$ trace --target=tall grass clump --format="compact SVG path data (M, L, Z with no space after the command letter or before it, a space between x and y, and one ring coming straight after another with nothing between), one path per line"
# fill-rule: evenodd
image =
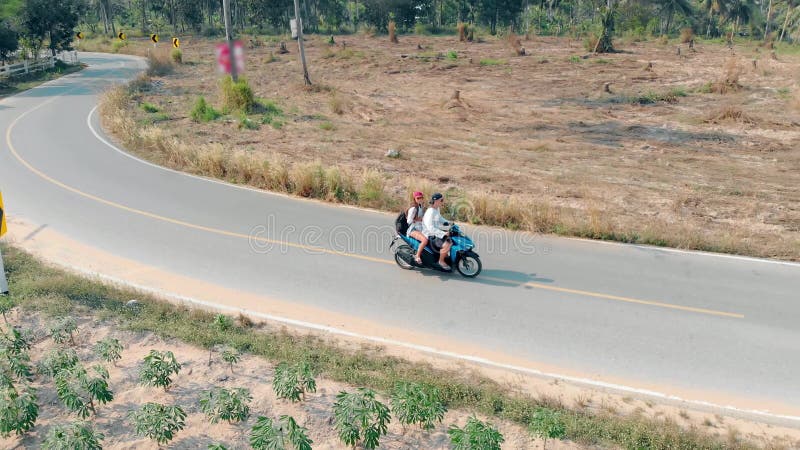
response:
M457 29L460 43L461 42L466 42L467 40L468 33L466 24L460 21L457 25Z
M694 33L693 29L689 27L685 27L680 30L680 42L683 43L687 43L694 39Z
M127 46L128 45L127 41L117 40L111 44L113 54L114 53L119 53L121 49Z
M716 81L711 84L710 88L711 92L721 94L726 94L730 92L735 92L740 90L742 86L739 82L742 71L742 67L738 60L734 58L729 58L723 67L722 76Z
M256 103L255 97L251 87L245 78L240 78L235 83L230 76L226 76L221 83L222 98L224 111L237 111L247 113L252 111Z
M391 43L398 43L398 41L396 33L396 24L393 20L388 23L388 27L389 39Z
M163 76L172 73L174 66L172 61L166 53L158 52L150 52L148 55L148 67L147 74L150 76Z
M220 117L221 114L208 104L203 96L200 96L196 101L190 113L192 120L196 122L209 122L215 120Z
M173 62L177 64L181 64L182 62L182 52L180 49L176 48L174 49L173 49L170 55Z

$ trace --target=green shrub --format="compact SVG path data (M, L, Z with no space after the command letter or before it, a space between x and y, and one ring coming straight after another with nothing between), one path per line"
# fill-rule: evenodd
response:
M196 101L190 114L193 121L198 122L207 122L215 120L222 115L206 102L205 98L201 96Z
M260 128L258 123L247 117L247 115L243 113L239 115L238 125L238 129L256 130Z
M41 358L37 364L37 372L40 374L51 377L55 377L61 370L73 368L78 364L79 360L75 350L56 347L51 349Z
M425 430L433 429L436 424L442 421L447 410L440 398L438 389L411 382L399 382L395 386L391 399L391 411L401 424L416 424Z
M325 131L331 131L335 129L335 128L334 124L328 121L324 121L326 122L322 122L319 126L319 128Z
M180 49L176 48L172 50L171 54L171 58L174 63L181 64L182 62L182 52Z
M566 433L566 428L560 412L555 411L543 408L539 408L533 415L530 422L529 428L532 433L544 439L543 448L546 448L546 443L548 438L555 439L561 439L565 437Z
M116 365L116 362L121 358L121 354L123 347L119 340L114 338L109 337L97 342L94 349L97 356L102 360L106 362L110 362Z
M278 398L291 400L293 402L302 400L305 400L305 392L316 392L316 383L310 365L306 363L303 363L292 366L282 361L276 368L273 380L273 389Z
M458 59L458 55L456 51L455 51L452 50L447 53L447 58L451 60L456 60Z
M222 93L223 109L227 111L237 111L245 113L250 113L256 103L254 94L246 79L241 78L235 83L229 75L222 79L221 87Z
M333 405L335 425L340 440L348 446L356 446L359 442L366 449L375 449L379 444L380 437L386 434L390 417L389 408L375 398L375 392L369 389L359 388L356 393L341 392L336 396L337 400Z
M144 363L140 370L139 375L141 384L149 386L163 387L166 392L172 381L171 376L179 373L181 366L176 360L172 351L160 352L152 349L144 359Z
M305 427L299 426L293 418L287 415L282 415L278 424L274 423L272 419L262 416L258 418L256 423L251 430L249 440L251 447L255 450L280 450L292 448L296 450L311 450L313 441L306 435L308 431Z
M140 104L140 108L144 111L148 113L155 113L159 111L159 108L155 105L151 103L147 102L144 102Z
M50 329L51 336L56 343L61 344L65 343L68 341L73 345L75 344L73 333L78 329L74 318L70 317L65 317L51 324Z
M112 49L113 53L119 53L120 50L128 45L127 41L117 40L115 41L114 41L112 45Z
M100 366L94 366L95 377L90 376L82 366L78 365L71 368L59 371L55 377L56 390L59 398L69 410L77 413L80 418L85 419L91 414L96 414L95 402L106 404L114 399L113 393L109 388L108 381L109 375L107 370Z
M212 423L216 423L224 419L230 423L245 421L249 416L250 409L249 404L252 399L250 392L244 388L227 389L223 388L215 388L202 394L200 400L200 409L205 413Z
M75 422L66 426L60 425L55 425L51 427L42 443L42 450L102 450L101 442L104 438L104 434L95 431L89 424L80 422Z
M500 444L504 442L504 438L500 432L490 424L482 422L473 416L469 418L467 423L463 429L453 425L448 429L448 435L450 436L453 450L501 450Z
M185 426L186 412L179 406L167 406L162 404L152 403L146 403L138 411L133 411L129 414L129 418L133 421L136 434L145 437L155 440L159 444L165 444L173 439L176 432L182 430Z
M38 417L39 409L37 399L36 390L29 386L25 386L25 389L20 391L15 387L10 385L8 386L0 387L0 437L7 437L13 432L18 435L21 435L33 428Z

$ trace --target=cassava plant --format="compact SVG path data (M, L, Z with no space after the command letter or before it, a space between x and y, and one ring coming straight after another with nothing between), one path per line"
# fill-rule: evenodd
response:
M112 401L114 397L108 385L109 372L103 367L98 365L93 367L94 376L90 376L83 366L77 365L71 368L65 369L58 372L55 377L56 390L59 398L69 410L77 413L80 418L84 419L92 414L96 414L95 402L102 404Z
M560 412L555 411L543 408L540 408L532 415L529 427L530 431L544 440L542 449L546 449L547 439L562 439L566 434L566 428Z
M30 358L26 352L18 353L11 352L7 349L0 349L0 386L14 386L15 383L22 382L30 382L32 379L32 371L30 362Z
M334 413L335 427L340 440L346 444L353 447L360 443L365 449L373 449L378 446L380 437L386 434L390 417L389 408L375 398L375 392L365 388L360 388L354 393L343 391L339 393L333 407Z
M279 398L291 400L293 402L304 400L306 392L316 392L316 384L311 366L307 363L302 363L292 366L287 363L283 362L276 367L273 382L273 390Z
M450 436L453 450L500 450L504 439L503 435L489 423L484 423L473 416L468 419L467 423L463 429L453 425L448 429L448 435Z
M222 420L228 421L230 423L245 421L249 416L250 409L249 404L252 399L250 392L244 388L227 389L223 388L214 388L201 394L200 403L201 410L205 413L212 423L216 423Z
M438 389L417 383L401 382L396 384L391 400L391 411L401 424L406 425L415 424L426 430L433 429L437 423L442 421L447 410L441 399Z
M170 351L162 352L152 349L144 359L144 363L139 372L140 383L149 386L162 387L166 392L172 382L171 375L177 375L181 368L181 364L176 361L174 354Z
M118 339L109 337L97 342L94 348L95 354L103 361L112 363L115 367L117 361L121 359L121 354L123 347Z
M180 406L170 406L149 402L143 405L140 409L129 413L129 417L133 423L137 435L149 438L156 441L159 444L165 444L172 440L177 432L181 430L185 427L186 414Z
M235 349L230 347L226 347L222 349L221 357L224 362L228 363L231 373L233 373L233 365L240 361L240 353Z
M50 377L55 377L60 371L73 368L78 364L79 360L77 354L74 349L56 347L51 349L41 358L37 364L37 373Z
M36 390L32 387L25 385L23 389L19 389L12 385L0 387L0 437L7 437L13 432L18 435L21 435L33 428L38 417L39 411L37 400Z
M51 427L42 443L42 450L102 450L101 441L105 438L104 434L95 431L89 424L81 422L74 422L68 425L56 425Z
M311 444L314 442L307 436L308 430L304 427L298 425L292 417L287 415L281 415L279 423L275 423L272 419L262 416L258 418L256 423L251 430L249 442L252 448L256 450L282 450L286 449L303 450L312 450Z
M6 332L0 333L0 347L7 350L9 354L19 354L31 349L33 339L32 332L26 329L22 330L15 327Z
M77 329L77 325L75 319L71 317L65 317L53 323L50 327L51 336L56 343L63 344L68 341L73 345L75 344L74 337L74 333Z

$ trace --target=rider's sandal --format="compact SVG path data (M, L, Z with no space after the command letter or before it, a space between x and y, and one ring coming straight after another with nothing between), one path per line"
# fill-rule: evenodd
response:
M450 271L451 269L451 267L446 264L441 264L440 262L439 266L445 271Z
M422 264L422 260L419 256L415 256L414 259L416 263L420 265Z

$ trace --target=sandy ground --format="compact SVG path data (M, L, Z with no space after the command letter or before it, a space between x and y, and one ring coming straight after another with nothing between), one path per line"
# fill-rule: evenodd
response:
M238 130L235 117L197 125L188 118L192 103L202 94L219 107L218 75L214 61L213 41L185 39L183 65L173 74L156 81L157 90L139 99L156 104L170 119L159 123L183 140L195 143L224 142L237 149L294 163L316 161L359 172L366 168L382 170L401 184L417 176L424 187L443 191L450 188L499 194L525 201L543 202L598 228L665 235L677 246L689 246L696 236L749 254L798 260L800 256L800 93L798 75L800 55L779 52L774 60L769 49L737 44L732 51L721 44L697 44L693 52L684 43L678 56L675 43L618 43L621 53L587 57L581 42L560 38L535 37L521 42L530 56L515 57L505 40L488 39L483 43L460 43L456 37L401 36L399 45L389 44L385 37L340 36L332 47L325 37L309 36L306 48L314 90L304 89L295 46L289 43L290 54L276 54L277 43L244 37L249 44L245 74L259 97L275 100L285 113L281 130L265 124L257 130ZM736 71L741 89L723 95L703 92L706 85L725 78ZM652 104L634 104L629 98L676 89L688 95ZM386 158L388 149L400 150L400 159ZM145 121L147 113L137 109L135 117ZM454 91L460 91L460 101L450 100Z
M333 427L332 408L337 392L355 388L318 377L316 393L308 394L305 402L295 403L277 399L271 387L274 366L260 358L244 355L231 371L217 353L213 353L209 363L209 352L177 341L165 341L149 333L134 333L117 330L113 323L95 321L87 316L79 320L75 349L85 367L101 363L91 351L95 342L109 336L120 339L124 346L122 358L116 365L105 364L111 374L109 383L115 398L111 403L97 406L97 416L89 419L92 425L106 436L102 446L107 449L159 449L155 442L136 436L126 414L146 402L181 405L187 413L186 428L178 433L168 448L183 449L204 448L217 441L232 449L248 448L248 432L260 415L275 419L284 414L292 415L299 424L307 427L315 449L349 449L340 443ZM200 410L199 400L201 392L215 387L248 388L253 397L250 417L245 423L231 424L225 423L211 424ZM70 415L58 399L52 381L38 376L33 384L39 391L40 417L34 430L22 438L13 437L0 440L0 447L9 449L38 448L50 425L67 423L76 419L76 415ZM450 424L463 425L471 413L467 411L449 411L442 424L432 431L424 432L410 428L405 431L399 423L390 423L388 434L380 440L382 449L449 449L449 438L445 431ZM152 349L172 351L183 367L168 391L138 385L138 373L143 357ZM10 322L33 330L41 338L30 354L34 362L55 344L46 335L47 323L40 315L14 316ZM541 446L520 426L491 419L505 437L504 449L527 449ZM583 448L568 442L548 442L548 448L559 449ZM388 405L388 399L381 397L381 401Z
M102 322L84 315L78 318L75 349L85 367L100 363L91 350L95 342L106 337L118 338L124 345L122 358L116 365L104 364L110 371L109 384L115 397L111 403L97 406L97 415L89 419L94 428L106 436L102 446L108 449L155 449L160 447L147 439L136 436L126 414L146 402L181 405L187 413L186 428L179 432L169 447L179 449L204 448L218 441L231 449L249 448L247 444L249 430L260 415L275 418L287 413L308 429L316 449L345 449L338 441L332 422L332 408L337 392L355 388L322 378L317 379L318 392L308 395L305 402L295 403L277 399L271 388L274 366L261 358L244 355L231 371L218 354L172 340L166 341L150 333L136 333L119 330L113 322ZM384 349L391 354L449 369L456 369L465 373L475 371L491 377L516 392L547 398L571 408L584 409L597 414L625 415L636 414L661 420L670 419L687 427L699 427L724 439L745 438L768 448L795 448L800 445L800 429L784 428L718 414L688 409L679 405L659 404L652 399L621 395L569 384L560 380L547 380L476 367L456 362L411 353L406 350ZM35 429L23 437L0 438L0 447L11 449L38 449L50 426L76 420L75 414L69 414L58 399L52 381L39 375L33 384L39 390L40 416ZM238 424L210 424L199 408L200 393L213 387L247 388L253 396L250 419ZM463 425L472 411L449 411L442 424L432 431L404 430L398 423L392 423L380 446L384 449L445 449L450 447L446 429L451 424ZM172 351L183 367L169 391L138 385L138 372L143 358L151 349ZM33 330L38 339L30 354L34 363L54 344L45 331L51 320L40 315L15 311L8 317L12 325ZM526 449L541 448L542 442L533 438L522 426L490 418L506 438L503 449ZM586 448L570 441L549 441L547 448L558 449ZM357 347L359 342L336 341L341 345Z

